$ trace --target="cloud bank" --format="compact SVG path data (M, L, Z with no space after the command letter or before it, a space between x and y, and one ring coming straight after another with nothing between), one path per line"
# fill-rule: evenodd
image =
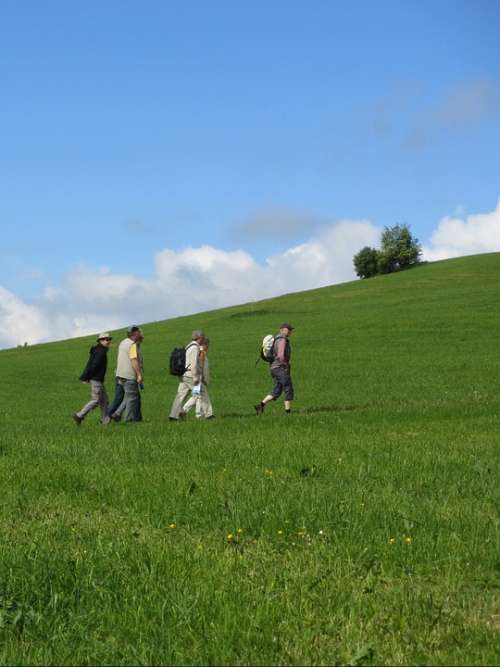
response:
M430 243L422 248L425 260L431 261L467 255L500 251L500 198L496 207L491 213L479 214L473 214L463 217L443 217L430 238Z
M178 252L165 248L152 257L152 278L146 279L133 274L115 273L105 267L98 268L82 265L67 274L59 288L46 288L42 295L32 303L28 303L0 286L0 348L85 335L108 329L116 329L131 323L143 323L266 298L285 293L315 288L355 279L352 260L354 254L364 245L377 246L382 229L368 221L344 220L324 228L305 243L294 246L259 263L244 250L227 251L210 246L190 247ZM423 250L424 259L430 261L472 254L500 251L500 199L492 212L442 218Z
M354 279L352 257L363 245L376 245L381 230L368 221L344 220L327 227L303 244L294 246L259 263L246 251L226 251L210 246L192 247L176 252L168 248L161 251L153 258L152 276L149 280L130 274L114 273L107 268L80 266L66 275L60 288L48 288L34 303L26 303L0 286L0 347L11 347L25 342L34 343L90 334L105 329L115 329L133 322L142 323L261 299L285 293L319 287Z

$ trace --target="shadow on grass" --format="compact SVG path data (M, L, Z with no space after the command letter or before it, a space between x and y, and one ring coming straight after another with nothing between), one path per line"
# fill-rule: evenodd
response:
M320 413L334 413L366 410L372 408L372 404L367 403L365 404L336 404L316 406L307 407L295 409L292 410L292 415L306 415ZM256 418L256 412L252 411L247 413L221 413L220 417L224 419L229 418ZM286 416L282 407L275 409L268 409L268 414L275 416L282 414Z

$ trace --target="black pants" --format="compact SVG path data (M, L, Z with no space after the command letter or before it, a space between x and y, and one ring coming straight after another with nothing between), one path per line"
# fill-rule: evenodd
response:
M294 396L293 384L289 370L282 367L271 368L271 374L274 384L272 395L274 400L278 399L283 392L285 400L292 401Z

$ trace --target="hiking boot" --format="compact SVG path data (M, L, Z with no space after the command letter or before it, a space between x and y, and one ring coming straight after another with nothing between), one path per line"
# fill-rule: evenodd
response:
M258 416L262 415L264 410L264 406L260 403L254 406L256 413L257 417Z
M178 419L173 417L170 417L169 415L168 420L173 422L178 421Z
M117 423L121 421L121 415L119 414L113 413L115 414L110 415L110 420L111 420Z
M80 427L82 420L83 422L83 418L79 417L76 413L72 415L72 418L78 427L79 425Z

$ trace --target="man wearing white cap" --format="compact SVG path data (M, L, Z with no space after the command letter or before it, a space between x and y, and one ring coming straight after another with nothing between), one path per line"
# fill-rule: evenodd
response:
M107 416L108 398L104 384L107 367L107 353L111 343L112 338L108 332L102 332L97 339L97 344L91 347L89 359L80 379L84 383L90 384L91 388L91 399L80 411L72 415L73 420L79 426L87 414L98 406L101 408L102 420L103 423L109 423L109 417Z

